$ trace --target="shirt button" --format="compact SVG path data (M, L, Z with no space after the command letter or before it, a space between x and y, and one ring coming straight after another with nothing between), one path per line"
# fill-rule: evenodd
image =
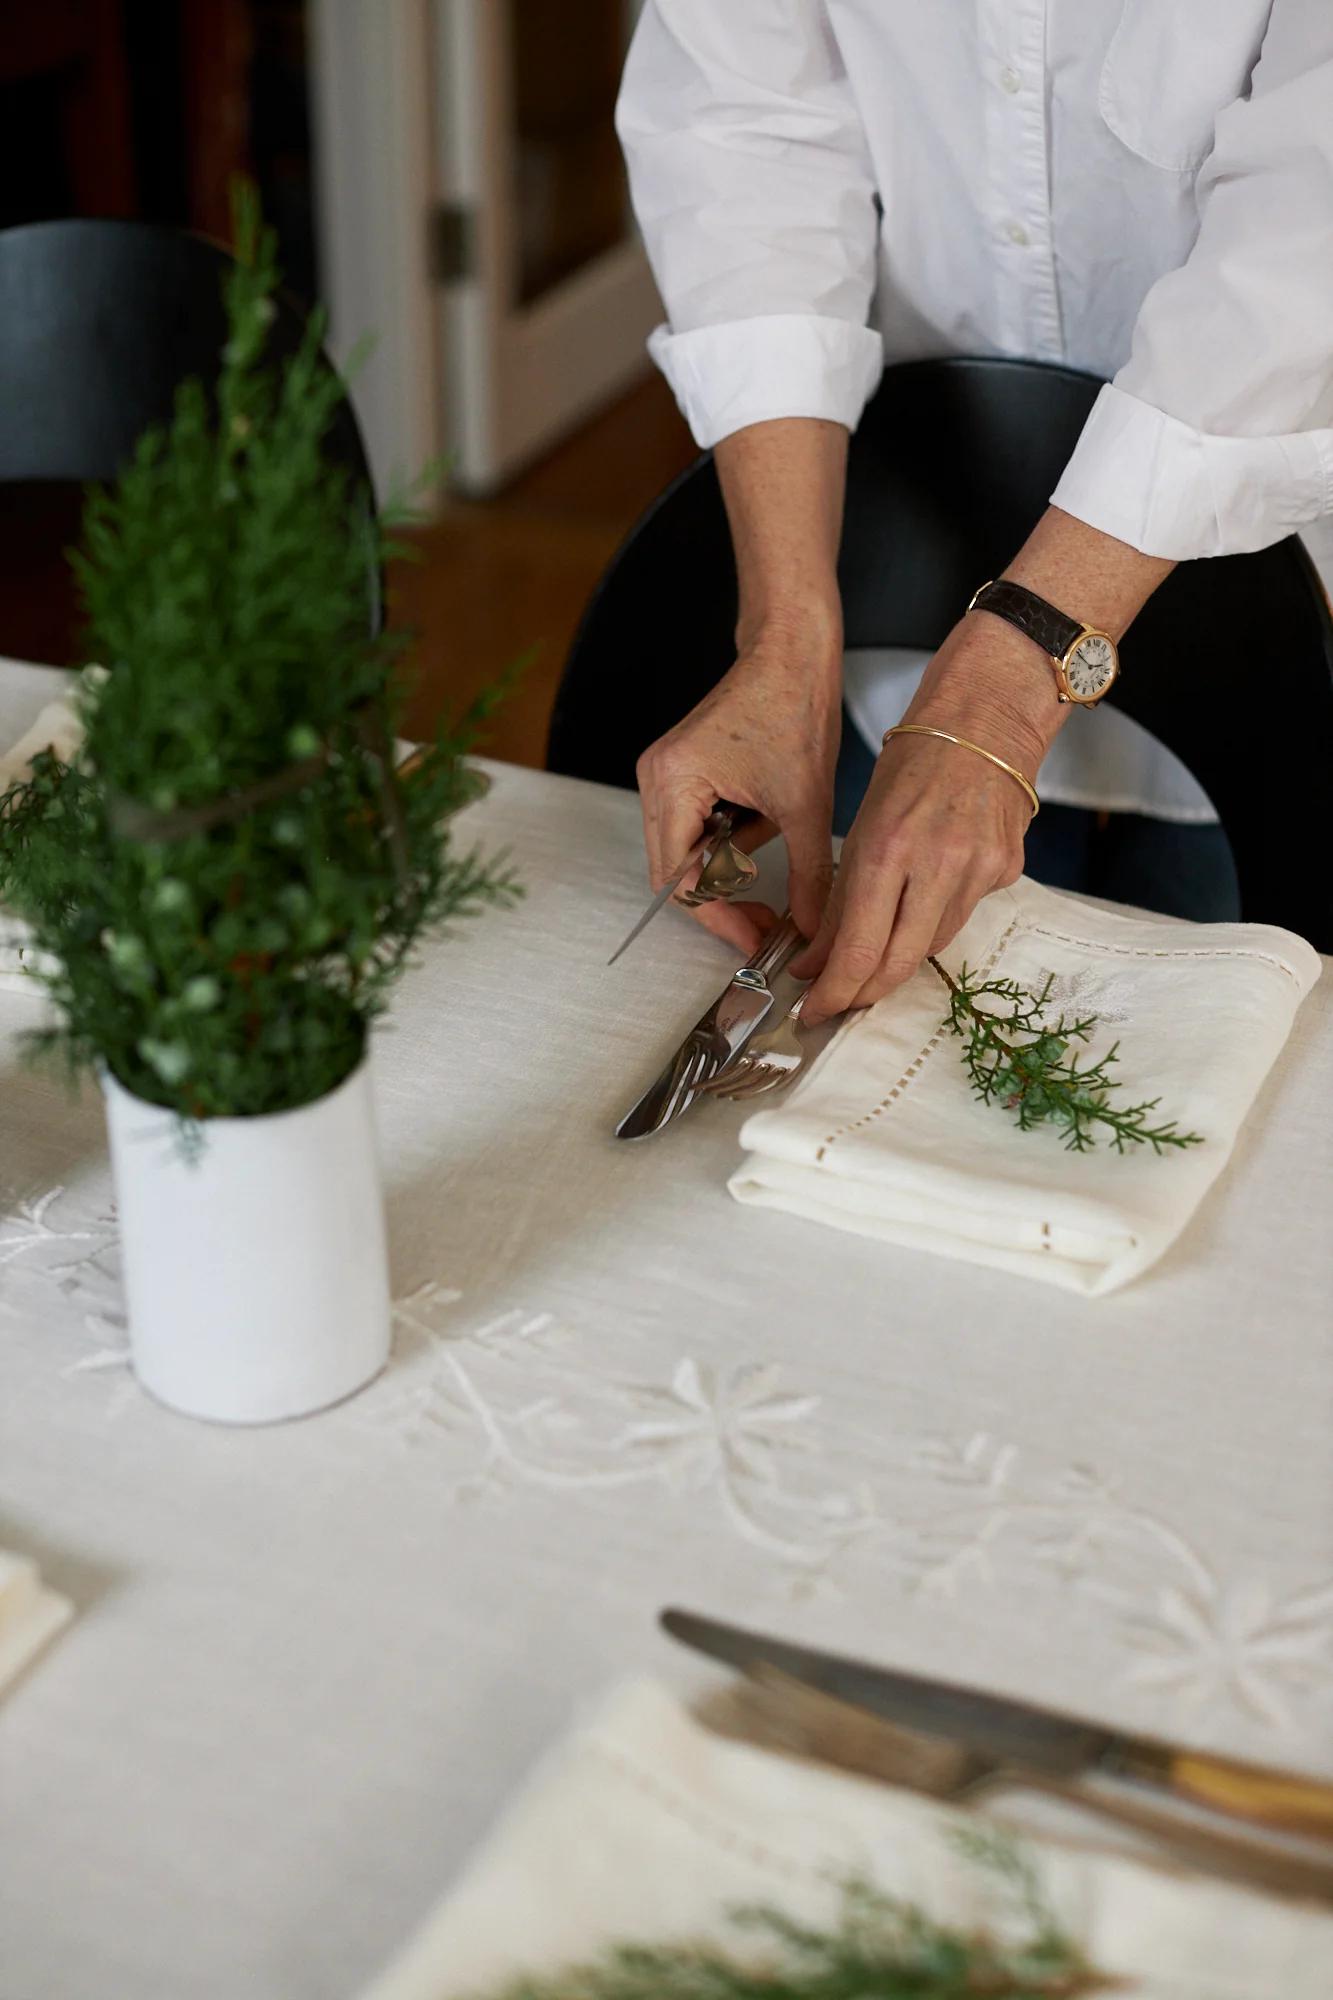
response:
M1009 221L1004 228L1004 234L1011 243L1020 247L1026 247L1030 241L1029 233L1021 224L1015 221Z
M1007 94L1013 95L1018 93L1022 87L1022 76L1011 66L1006 66L999 72L999 81L1002 88Z

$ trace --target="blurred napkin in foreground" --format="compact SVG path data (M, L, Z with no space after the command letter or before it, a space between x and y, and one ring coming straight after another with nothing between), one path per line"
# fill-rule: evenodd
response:
M736 1905L767 1905L798 1921L825 1927L837 1919L840 1882L855 1874L954 1926L999 1928L995 1883L948 1836L977 1819L910 1793L716 1736L701 1726L662 1687L643 1681L622 1687L544 1761L457 1883L395 1964L374 1983L362 2000L485 2000L522 1974L552 1973L618 1943L714 1941L744 1953L748 1940L726 1921ZM1333 1914L1194 1876L1164 1872L1123 1856L1026 1839L1048 1905L1088 1958L1130 2000L1326 2000L1333 1953Z
M71 761L83 739L83 729L71 695L47 702L29 729L10 747L0 751L0 794L27 777L32 758L42 750L54 749L63 762ZM38 996L44 990L31 980L28 969L36 960L27 927L0 904L0 991L19 991Z
M0 1549L0 1692L19 1675L38 1651L69 1621L74 1610L69 1601L42 1585L36 1562Z
M790 1095L748 1119L739 1136L746 1157L728 1185L739 1201L783 1210L902 1246L929 1250L1037 1278L1092 1295L1113 1291L1154 1264L1178 1236L1230 1156L1242 1123L1290 1030L1297 1008L1320 974L1320 958L1306 942L1285 930L1250 924L1207 925L1098 907L1024 880L987 898L940 959L948 970L1009 977L1038 992L1051 974L1054 1012L1099 1017L1082 1061L1120 1043L1118 1096L1126 1105L1161 1096L1161 1116L1203 1135L1205 1144L1157 1157L1147 1144L1120 1155L1098 1135L1096 1150L1072 1155L1054 1124L1021 1131L1008 1111L974 1099L957 1037L942 1028L949 996L929 965L889 999L847 1020Z
M12 746L0 751L0 793L27 776L31 760L41 751L53 748L63 762L69 762L83 741L83 729L71 694L46 703L32 725Z

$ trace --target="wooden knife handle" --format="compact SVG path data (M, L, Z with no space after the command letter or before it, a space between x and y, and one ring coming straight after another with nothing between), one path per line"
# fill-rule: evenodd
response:
M1183 1794L1219 1810L1268 1825L1311 1834L1333 1840L1333 1785L1317 1780L1270 1772L1200 1755L1183 1753L1172 1756L1168 1768L1170 1783Z

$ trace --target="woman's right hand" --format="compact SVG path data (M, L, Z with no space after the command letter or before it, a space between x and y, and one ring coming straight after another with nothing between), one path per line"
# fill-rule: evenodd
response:
M737 844L750 850L778 833L787 845L789 864L788 900L796 923L808 939L817 933L832 881L831 830L834 774L841 729L841 636L836 616L822 615L765 631L745 647L728 673L694 710L646 751L637 764L650 874L655 891L671 878L704 835L704 822L719 799L753 809L760 821L743 829ZM708 930L750 954L775 916L762 904L718 902L701 905L691 913Z
M705 819L720 799L755 811L760 821L743 829L738 845L753 849L779 832L789 849L789 904L804 935L814 938L830 888L833 776L841 737L842 625L837 570L848 433L842 424L815 418L781 418L752 424L721 439L713 452L735 552L738 587L737 658L732 668L698 706L645 752L638 765L650 873L655 890L670 880L703 836ZM692 912L703 926L749 954L775 918L764 905L714 902Z

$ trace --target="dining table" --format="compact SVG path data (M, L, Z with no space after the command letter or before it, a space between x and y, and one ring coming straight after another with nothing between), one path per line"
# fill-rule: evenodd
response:
M31 1557L76 1609L72 1622L0 1701L0 1995L16 2000L352 2000L399 1950L541 1754L618 1679L646 1673L689 1695L713 1673L660 1634L657 1613L668 1603L1237 1758L1333 1778L1333 976L1314 987L1215 1187L1161 1262L1121 1292L1096 1298L737 1204L726 1193L746 1106L708 1100L650 1141L618 1142L615 1123L734 969L735 953L675 910L661 915L613 968L606 962L648 895L638 805L629 792L490 762L490 792L456 822L455 839L509 855L525 895L426 944L373 1041L374 1080L390 1235L395 1332L391 1364L363 1393L315 1417L262 1429L213 1426L170 1413L140 1392L129 1366L113 1195L98 1091L30 1061L22 1043L47 1003L15 981L0 990L0 1546ZM0 746L15 739L66 680L52 668L0 664Z

